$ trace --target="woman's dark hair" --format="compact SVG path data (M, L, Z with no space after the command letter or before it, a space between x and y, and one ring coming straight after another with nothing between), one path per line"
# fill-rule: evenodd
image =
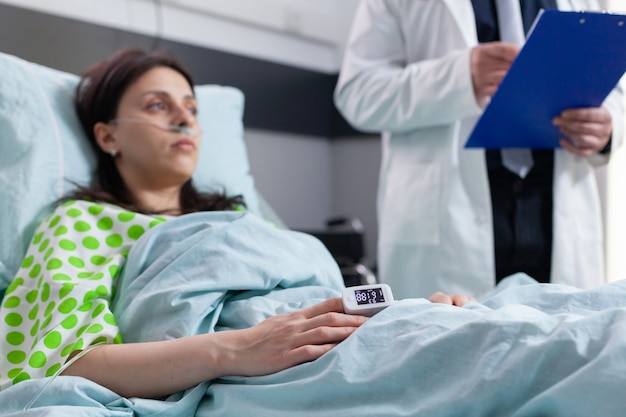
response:
M139 49L125 49L118 52L108 59L91 66L83 75L77 87L74 102L79 120L95 152L97 165L94 182L88 187L80 187L62 200L83 199L112 203L133 211L149 214L154 214L139 206L129 191L118 171L113 158L102 150L96 141L93 129L95 124L99 122L107 123L115 117L120 100L125 91L138 79L147 72L158 67L168 67L180 73L193 89L194 84L191 76L183 66L173 58L163 53L149 53ZM201 193L197 191L190 178L181 188L180 202L181 214L199 211L222 210L230 210L245 206L242 196L227 197L225 193Z

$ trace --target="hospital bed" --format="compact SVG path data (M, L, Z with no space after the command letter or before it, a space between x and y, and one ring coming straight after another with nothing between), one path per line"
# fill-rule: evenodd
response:
M0 416L60 415L113 416L142 415L177 416L375 416L623 416L623 392L626 381L626 285L623 281L588 291L555 285L541 285L524 276L514 276L464 309L431 303L423 299L401 300L372 318L353 335L319 359L272 375L257 377L226 377L204 383L163 400L125 399L83 378L60 377L20 382L0 393ZM70 102L78 77L0 53L0 289L5 290L16 271L35 226L50 209L50 204L75 185L88 183L94 163ZM256 291L239 291L227 302L210 288L192 290L201 297L183 317L173 316L159 292L143 294L144 304L121 298L119 304L127 307L118 318L135 338L161 337L202 327L196 320L211 323L210 331L249 326L269 316L340 294L341 284L319 274L318 267L332 272L332 265L308 265L285 266L260 275L287 274L280 282L259 282L257 276L241 276L241 283ZM240 90L227 86L205 85L196 87L204 136L199 168L193 180L202 188L225 187L229 193L244 195L250 214L280 225L280 221L256 191L249 167L243 136L242 116L244 97ZM144 314L163 315L156 328L144 329ZM167 239L169 233L179 233L170 221L152 231ZM155 275L140 277L166 287L168 277L155 270ZM207 312L207 304L220 306ZM0 360L6 360L7 352L0 352ZM187 252L203 248L180 248Z

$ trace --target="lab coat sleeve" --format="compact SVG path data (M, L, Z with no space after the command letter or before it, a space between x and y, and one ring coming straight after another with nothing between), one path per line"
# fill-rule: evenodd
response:
M375 132L385 131L400 132L440 125L449 124L466 117L479 115L481 111L475 99L471 80L470 59L471 48L462 45L439 56L429 57L408 64L406 36L423 36L423 42L432 43L446 31L453 31L448 22L430 21L426 27L415 27L414 22L408 21L403 9L405 3L392 0L362 1L355 16L334 98L340 112L356 129ZM403 27L411 27L411 34L403 33ZM428 13L428 6L423 6L424 12Z
M624 76L611 93L607 97L602 105L610 112L612 119L611 152L604 154L597 153L589 157L589 162L595 166L600 166L609 162L611 156L618 148L622 146L624 131L624 97L623 93L626 80L626 76ZM590 10L594 11L601 10L600 4L595 0L557 0L558 8L564 10Z
M623 144L624 126L624 99L623 90L626 77L623 77L616 87L603 102L603 106L610 112L612 119L611 148L611 152L604 154L597 153L591 156L590 159L591 165L598 166L608 163L611 154L617 150Z

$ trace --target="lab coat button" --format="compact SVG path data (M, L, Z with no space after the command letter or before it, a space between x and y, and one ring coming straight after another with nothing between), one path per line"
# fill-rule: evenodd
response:
M487 220L486 216L485 216L480 215L475 217L475 221L477 225L482 225L486 223L487 221Z

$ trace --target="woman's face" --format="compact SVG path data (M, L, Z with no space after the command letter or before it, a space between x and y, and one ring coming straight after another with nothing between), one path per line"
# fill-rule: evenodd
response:
M168 67L157 67L145 73L124 92L119 103L116 116L119 122L106 124L106 130L110 136L106 145L99 141L105 152L116 151L115 159L117 167L128 186L132 188L156 189L181 185L190 178L196 167L201 138L199 134L170 131L161 126L173 125L186 127L193 131L200 132L196 117L197 105L192 88L180 73Z

